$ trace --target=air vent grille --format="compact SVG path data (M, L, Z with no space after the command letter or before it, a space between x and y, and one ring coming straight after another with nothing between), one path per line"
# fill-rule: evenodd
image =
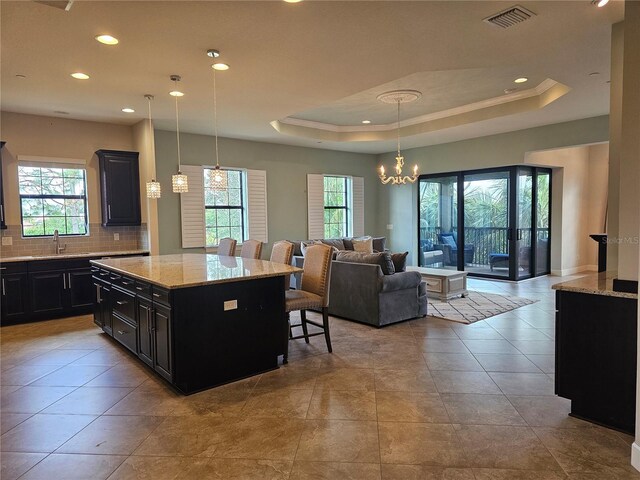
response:
M509 8L482 20L485 22L505 29L527 20L537 15L536 14L518 5Z

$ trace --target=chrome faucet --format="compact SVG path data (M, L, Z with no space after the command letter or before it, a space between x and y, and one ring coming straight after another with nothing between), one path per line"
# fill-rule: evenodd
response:
M57 229L54 232L53 237L53 241L55 245L55 251L56 255L60 254L61 253L66 249L66 245L61 246L60 243L59 233Z

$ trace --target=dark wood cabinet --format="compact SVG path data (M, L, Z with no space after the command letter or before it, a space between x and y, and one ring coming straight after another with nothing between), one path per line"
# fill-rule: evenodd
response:
M4 193L3 185L2 164L2 149L5 143L6 142L0 142L0 229L5 229L7 228L5 220L5 216Z
M152 312L153 352L153 366L154 370L166 379L172 381L171 340L171 309L159 304L154 303Z
M152 302L139 296L138 295L137 307L138 329L138 356L143 362L152 367L154 366L153 354L152 309Z
M93 307L95 300L95 290L92 286L91 269L89 268L73 270L67 271L69 302L69 308L73 309L85 307Z
M0 304L2 314L3 324L5 319L10 322L16 322L24 319L28 311L28 296L27 273L15 273L2 276L1 282L2 286L2 300Z
M65 297L67 287L66 284L67 279L66 275L66 271L47 271L33 273L29 275L30 290L31 294L30 313L36 315L58 315L66 310Z
M97 150L96 154L99 160L102 212L102 226L120 226L141 225L141 217L139 167L138 152L133 152L110 150Z

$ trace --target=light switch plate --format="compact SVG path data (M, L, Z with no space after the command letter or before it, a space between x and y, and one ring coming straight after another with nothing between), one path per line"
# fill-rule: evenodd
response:
M5 246L11 246L12 244L12 237L10 236L3 236L2 239L2 245Z
M114 241L119 241L119 233L115 233L113 234L114 238Z
M392 230L393 228L393 224L387 224L387 230Z
M238 308L237 300L230 300L224 302L224 311L233 310Z

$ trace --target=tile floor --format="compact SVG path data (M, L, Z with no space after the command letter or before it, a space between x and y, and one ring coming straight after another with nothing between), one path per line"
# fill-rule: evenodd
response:
M340 479L555 480L564 478L590 480L640 478L629 462L631 437L568 417L568 402L553 395L554 298L549 286L559 278L547 277L516 284L471 280L470 288L538 299L537 303L468 326L426 317L379 330L339 319L332 319L333 354L327 354L322 337L315 337L309 346L300 341L292 342L290 364L275 371L188 397L174 393L129 354L101 333L87 316L5 328L1 329L1 479L260 479Z

